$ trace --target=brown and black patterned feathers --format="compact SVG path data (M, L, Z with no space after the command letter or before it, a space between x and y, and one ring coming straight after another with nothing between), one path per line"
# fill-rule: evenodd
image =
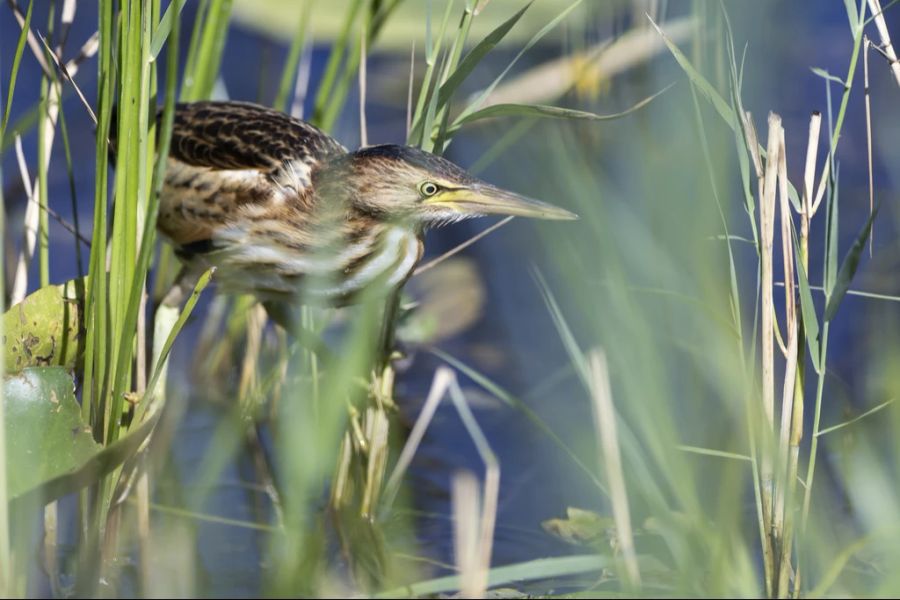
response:
M175 111L170 151L171 157L193 166L221 169L256 169L272 172L282 168L286 162L301 161L311 167L332 155L346 153L346 149L332 138L314 126L277 111L256 104L233 102L201 102L178 104Z

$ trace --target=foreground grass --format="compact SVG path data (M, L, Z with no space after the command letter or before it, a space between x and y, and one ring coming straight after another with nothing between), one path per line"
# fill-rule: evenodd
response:
M211 97L221 65L231 1L205 0L198 5L178 86L179 3L100 1L99 10L96 177L90 263L83 306L86 333L80 369L81 414L109 468L77 478L79 534L75 559L60 565L54 536L44 538L44 564L59 594L59 574L73 574L79 595L98 595L98 581L125 582L132 574L119 567L121 557L138 556L137 578L142 594L203 595L193 522L263 531L264 592L269 595L327 595L346 586L372 593L422 595L459 591L476 597L489 588L546 579L591 594L813 596L829 594L885 595L898 589L895 573L879 567L896 562L900 504L896 495L896 348L890 343L866 356L874 392L853 416L832 419L829 338L870 239L874 214L864 223L846 221L838 167L850 97L862 91L858 69L870 16L865 2L847 3L849 66L828 93L825 114L811 119L809 131L788 130L777 114L764 121L744 111L744 73L755 68L740 55L724 11L699 4L693 16L713 41L686 49L668 37L666 22L652 32L674 58L682 85L656 98L668 81L635 78L636 92L628 121L584 126L606 116L544 105L490 104L491 92L506 82L504 69L471 101L460 100L462 85L506 33L523 28L527 8L507 11L490 34L477 36L476 2L434 3L410 94L408 143L442 153L467 126L525 117L497 136L495 148L511 148L529 129L540 142L518 148L516 173L541 197L573 199L583 221L572 233L541 236L556 270L533 275L580 391L553 402L582 403L587 419L578 431L557 433L540 419L546 404L529 405L470 365L437 349L449 368L435 372L432 391L403 451L390 441L396 436L393 369L374 341L395 326L396 304L366 303L347 317L335 357L317 356L270 329L250 298L216 299L198 343L196 379L208 385L227 374L239 382L198 469L196 485L184 490L166 484L167 438L179 405L164 394L165 358L198 297L181 312L155 314L155 324L145 322L148 281L155 250L155 210L173 102ZM465 399L461 375L527 418L559 448L562 466L591 491L593 511L573 511L546 527L581 547L576 555L494 567L492 548L502 467ZM451 401L484 462L484 477L461 474L452 483L456 575L429 579L427 569L404 558L419 552L400 484L438 402ZM363 66L369 49L403 2L349 2L313 103L311 119L329 130L335 125L352 88L367 89ZM230 521L206 511L207 501L230 458L246 450L260 457L255 421L274 429L275 467L258 462L259 488L269 497L254 521ZM28 557L36 555L29 526L5 533L6 515L0 510L0 561L10 595L25 595ZM35 178L46 208L49 155L64 78L48 68L35 127L41 140ZM287 108L310 20L301 18L276 102ZM528 32L518 58L585 7L576 1ZM15 514L23 524L43 519L45 532L54 532L58 517L53 495ZM135 132L116 146L116 181L107 182L107 138L114 104L119 106L117 130ZM48 283L47 209L37 220L38 287ZM164 294L173 259L164 251L156 260L154 295ZM338 315L311 307L302 316L309 329L322 332ZM809 147L803 180L788 180L787 164L804 164L788 148ZM336 537L350 565L340 576L329 543ZM157 133L150 106L163 105L163 125ZM166 82L157 91L157 62L167 61ZM852 519L839 508L834 489L853 507ZM889 340L895 324L885 319L878 343ZM826 483L821 472L825 444L831 461ZM614 152L604 153L604 134L616 140ZM155 331L155 350L145 357L149 331ZM29 6L21 10L26 32L32 26ZM591 56L595 49L578 46L572 56ZM598 170L595 155L609 160L609 170ZM12 99L17 69L4 87ZM24 34L13 63L29 48ZM840 234L860 230L850 245ZM327 509L320 496L331 485Z

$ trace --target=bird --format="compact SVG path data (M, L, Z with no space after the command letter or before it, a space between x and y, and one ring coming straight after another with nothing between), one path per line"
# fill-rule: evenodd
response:
M507 215L556 220L576 219L575 213L498 187L479 179L444 158L411 146L390 144L367 146L352 152L312 124L258 104L236 101L202 101L175 104L169 151L159 202L157 230L171 243L187 274L195 276L214 266L216 283L227 292L254 294L262 302L292 304L313 302L336 306L352 305L365 291L385 292L402 287L422 257L426 230L482 215Z

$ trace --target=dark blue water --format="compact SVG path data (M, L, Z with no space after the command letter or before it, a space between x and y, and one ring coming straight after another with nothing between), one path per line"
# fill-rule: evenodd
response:
M442 350L472 365L531 406L551 429L568 439L590 439L590 407L576 379L533 277L533 267L552 276L552 267L534 227L553 228L517 220L464 252L475 263L485 290L485 311L467 331L439 343ZM571 552L572 548L542 532L540 521L563 515L569 505L601 510L605 500L576 470L560 450L520 414L490 397L460 373L461 381L503 469L494 557L494 565ZM782 114L788 134L788 156L804 156L805 132L811 107L825 112L823 82L806 68L814 64L842 77L848 68L849 40L843 3L769 3L755 11L735 9L736 28L754 32L748 55L746 90L768 90L745 99L760 124L768 109ZM483 472L478 454L452 408L440 408L409 475L418 509L427 515L418 520L418 535L429 556L452 563L452 530L449 518L449 478L459 468ZM208 582L203 591L211 595L251 595L259 589L263 534L244 528L198 523L198 566ZM286 47L234 25L229 34L222 68L225 90L234 99L272 101ZM172 441L172 465L179 484L189 491L210 438L221 418L221 408L188 395L186 413ZM869 341L863 332L872 301L850 297L842 310L852 318L836 321L831 333L830 367L848 390L861 389L856 360ZM865 189L865 145L861 94L853 94L844 131L841 165L845 194L855 198L845 213L849 222L862 224L868 204ZM90 208L93 202L94 130L78 100L69 93L64 104L76 164L74 174L79 214L85 236L90 237ZM256 478L252 462L245 452L227 466L206 509L212 514L243 521L259 520L254 508L260 495L243 484ZM876 229L876 257L894 256L897 177L884 162L897 153L876 148L876 179L886 207ZM412 423L441 360L420 348L396 387L403 414ZM376 98L368 104L369 143L401 142L404 136L405 107L380 104ZM78 275L71 235L51 220L51 280L58 283ZM900 285L892 259L864 260L857 287L888 294L900 294ZM427 253L433 256L456 245L493 222L480 219L428 233ZM11 122L38 100L37 65L26 49ZM13 152L3 154L4 188L10 224L20 222L24 206ZM6 8L0 10L0 82L7 81L18 30ZM65 169L50 169L50 203L67 221L73 218ZM872 83L876 114L897 105L898 91L880 63ZM457 140L447 155L461 165L470 165L490 141L475 133ZM94 7L82 2L69 39L70 53L95 30ZM351 96L335 134L347 147L357 147L356 99ZM408 57L372 55L368 73L372 81L393 69L406 70ZM96 86L95 62L84 64L77 80L93 105ZM174 348L173 365L189 365L192 351L189 331ZM509 56L500 50L472 80L484 84ZM312 59L312 89L323 71L328 48L316 47ZM482 177L521 191L513 173L487 170ZM33 163L37 153L36 137L32 130L23 136L24 151ZM555 55L555 47L532 51L521 66ZM898 132L878 132L876 144L885 150ZM680 77L667 60L653 66L671 73L669 81ZM65 164L58 135L52 161ZM893 31L900 32L897 10L888 18ZM792 180L799 181L800 162L789 165ZM173 372L174 382L189 382L188 372ZM847 227L841 247L849 246L855 231ZM35 13L35 24L45 22L43 5ZM185 23L193 23L193 3L185 11ZM762 26L774 18L785 28ZM566 207L566 197L546 199ZM586 447L577 449L589 458L594 449ZM305 110L308 115L313 94L309 94ZM813 265L821 261L814 248Z

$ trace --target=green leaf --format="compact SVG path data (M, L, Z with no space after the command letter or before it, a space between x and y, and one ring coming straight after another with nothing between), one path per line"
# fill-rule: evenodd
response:
M819 68L811 68L812 72L823 79L837 83L843 87L846 84L843 80L836 76L832 75L827 71L823 69Z
M688 59L655 23L651 21L678 64L696 87L710 102L723 119L735 130L740 126L740 122L732 108L706 78L697 71Z
M844 258L833 287L828 296L825 312L825 320L829 321L833 319L840 304L847 292L858 267L860 258L872 229L873 223L878 211L877 205L870 215L865 225L858 234L856 239Z
M172 29L173 21L173 11L177 9L179 15L184 8L187 2L181 2L180 6L175 2L171 2L168 6L152 36L150 54L153 60L157 58Z
M445 106L454 92L481 61L487 53L491 50L500 42L519 20L532 4L532 0L516 13L496 28L479 42L464 58L453 73L440 88L438 102L438 108Z
M29 295L21 302L10 308L3 316L3 338L5 357L5 366L8 373L17 373L28 367L49 366L62 366L70 369L74 368L83 351L85 279L76 279L61 285L44 287Z
M458 122L478 110L478 109L522 56L550 31L554 28L578 6L581 4L582 0L576 0L567 7L559 12L559 14L538 31L519 51L513 59L488 87L481 91L477 98L466 107L457 119Z
M640 101L625 111L604 115L578 110L545 105L507 104L496 104L467 115L456 122L451 131L473 122L489 118L506 117L536 117L598 121L614 120L625 117L643 107L671 87L671 85L658 92Z
M802 260L796 260L799 289L800 304L804 331L814 368L817 373L821 375L821 368L819 363L820 357L819 326L807 273ZM796 257L802 257L796 237L792 236Z
M9 82L9 89L7 97L6 106L2 118L2 124L0 124L0 138L4 137L7 127L16 85L18 72L28 31L30 31L30 25L34 2L30 1L21 29L13 61Z
M114 443L104 448L94 441L93 436L81 417L81 409L75 397L72 376L62 367L27 368L22 374L6 378L4 382L4 403L7 451L8 498L43 504L92 484L134 456L152 433L159 416L157 412Z
M74 383L71 374L62 367L27 368L21 374L5 379L3 396L7 445L6 452L8 483L8 497L12 499L34 490L53 479L74 471L101 449L82 420L79 405L74 394Z

